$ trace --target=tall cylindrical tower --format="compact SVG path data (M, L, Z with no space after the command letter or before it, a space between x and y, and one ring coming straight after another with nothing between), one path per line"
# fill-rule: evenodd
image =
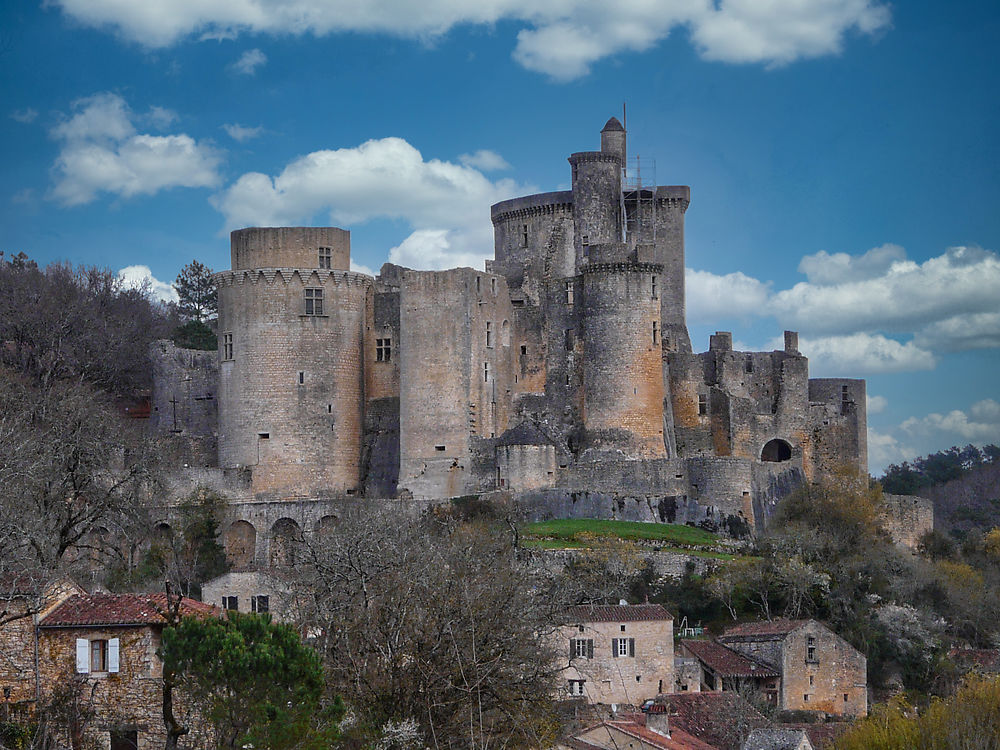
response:
M656 458L666 456L663 431L664 390L662 368L660 301L655 295L653 277L662 275L662 267L657 264L622 262L618 263L591 263L584 268L583 281L584 395L584 426L588 445L593 448L623 451L629 458Z
M215 275L219 291L220 386L219 397L219 466L251 469L254 496L269 499L328 496L355 489L359 480L364 404L363 345L366 312L372 303L373 278L349 271L349 233L339 228L247 228L232 232L232 270Z
M661 186L656 189L656 225L654 255L655 262L662 264L664 269L661 297L662 301L661 312L665 333L665 347L668 351L681 352L691 352L690 340L686 325L685 302L685 259L684 226L685 214L690 203L690 188L686 186Z
M622 184L621 180L622 162L619 153L599 151L574 153L569 158L572 170L574 237L578 270L591 259L590 246L608 246L622 243Z

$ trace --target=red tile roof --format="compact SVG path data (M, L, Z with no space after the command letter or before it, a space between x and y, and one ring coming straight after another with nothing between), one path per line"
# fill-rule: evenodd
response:
M638 605L586 605L569 607L567 611L570 621L582 623L591 622L619 622L642 621L673 620L672 615L660 604L640 604Z
M676 693L657 696L657 701L665 703L670 707L670 725L684 731L723 750L739 750L742 738L737 730L740 726L746 730L771 726L770 722L736 692L697 692L693 693Z
M810 620L790 620L782 618L770 621L752 622L734 626L726 630L721 638L723 640L730 637L753 636L784 636L807 624Z
M850 728L851 724L847 721L834 721L820 724L787 724L782 726L790 728L802 729L808 737L815 750L826 750L831 747L836 739Z
M761 662L739 653L717 642L709 640L683 640L681 642L685 648L704 664L717 674L722 676L775 677L781 676L773 668Z
M40 627L82 627L138 625L162 625L165 621L161 613L166 609L166 597L165 593L143 594L103 594L73 595L63 602L40 622ZM214 606L183 597L181 605L181 615L220 616L223 612Z
M626 714L620 719L607 721L588 727L565 741L567 745L578 750L600 750L608 745L595 745L579 738L579 736L601 727L611 727L631 737L638 739L651 746L663 750L718 750L718 748L699 739L680 729L671 726L669 737L649 729L645 725L645 716L641 714Z

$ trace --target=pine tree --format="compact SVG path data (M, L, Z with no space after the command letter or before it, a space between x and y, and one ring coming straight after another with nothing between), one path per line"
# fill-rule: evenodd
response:
M200 322L213 319L217 316L218 307L217 302L217 291L212 276L213 270L194 259L190 264L183 267L175 282L174 286L179 296L179 307L181 315L185 320L192 320Z

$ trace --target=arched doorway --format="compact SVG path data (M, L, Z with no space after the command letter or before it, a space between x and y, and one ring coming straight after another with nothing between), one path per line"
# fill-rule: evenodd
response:
M765 462L782 462L790 460L792 455L792 450L789 443L781 439L776 438L769 441L765 444L761 452L761 460Z
M231 568L236 570L249 568L254 564L256 544L256 530L254 526L245 520L238 520L230 526L225 535L225 547L227 560Z

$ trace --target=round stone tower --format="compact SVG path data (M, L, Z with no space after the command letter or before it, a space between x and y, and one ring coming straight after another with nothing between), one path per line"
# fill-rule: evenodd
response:
M220 467L250 469L254 495L263 499L330 496L355 490L359 480L364 393L362 353L366 311L372 304L373 278L350 271L350 235L339 228L294 227L290 228L247 228L231 233L232 270L216 274L219 298L220 387L219 394L219 451Z
M574 233L578 268L587 262L598 262L612 259L607 257L596 258L591 248L598 245L610 251L610 246L622 244L622 154L624 131L620 132L621 138L608 138L618 133L606 130L602 135L602 150L595 152L577 152L568 157L572 168L572 181Z
M653 278L662 275L662 265L621 261L617 263L590 263L583 268L584 424L587 445L592 449L622 451L629 458L657 458L666 456L663 431L664 385L662 369L660 302L656 295Z

